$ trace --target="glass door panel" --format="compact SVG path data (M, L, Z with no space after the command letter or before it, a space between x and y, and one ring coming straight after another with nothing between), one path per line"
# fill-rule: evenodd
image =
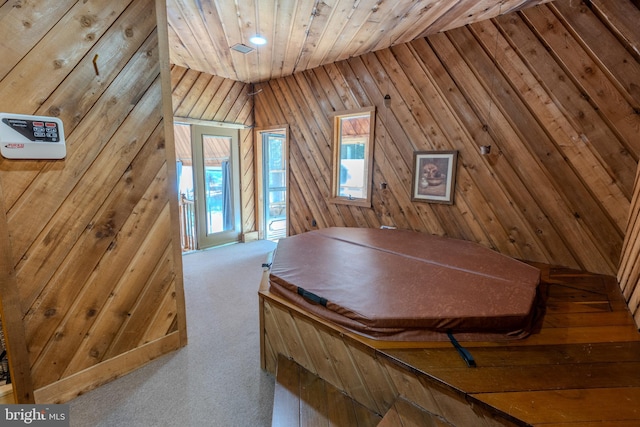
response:
M210 235L216 233L233 229L232 213L232 209L230 189L231 182L229 174L229 162L231 154L231 137L220 137L208 135L202 135L202 144L204 156L204 179L206 223L206 235Z
M199 249L237 241L240 235L239 182L238 159L238 141L237 130L226 129L202 126L193 126L193 139L196 210L197 219L196 224L198 245Z
M265 198L263 218L265 222L264 227L266 239L273 240L286 237L287 233L287 176L286 153L286 139L284 134L276 133L262 133L263 143L263 164L264 200Z

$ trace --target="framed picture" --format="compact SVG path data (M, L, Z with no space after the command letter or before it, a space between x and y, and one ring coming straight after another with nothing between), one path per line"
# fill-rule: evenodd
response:
M414 154L414 175L412 187L412 200L417 201L449 204L453 204L456 171L457 155L458 151L416 151Z

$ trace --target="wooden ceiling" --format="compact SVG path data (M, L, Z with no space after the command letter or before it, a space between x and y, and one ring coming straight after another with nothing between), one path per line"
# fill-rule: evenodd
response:
M273 79L414 40L429 35L550 1L543 0L167 0L170 54L171 62L180 66L241 82L252 83ZM258 33L267 39L267 45L255 46L248 39ZM238 43L255 49L246 54L230 49Z

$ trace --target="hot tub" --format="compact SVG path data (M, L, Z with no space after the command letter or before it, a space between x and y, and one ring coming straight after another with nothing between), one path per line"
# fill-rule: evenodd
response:
M537 268L498 253L476 243L417 232L400 230L347 228L334 227L305 233L279 240L269 275L270 291L304 308L310 312L355 332L374 339L417 341L447 340L450 333L462 341L486 341L524 338L531 333L540 312L539 286L541 273Z

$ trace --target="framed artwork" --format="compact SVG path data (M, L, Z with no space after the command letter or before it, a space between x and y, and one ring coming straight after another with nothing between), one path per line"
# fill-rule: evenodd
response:
M457 158L458 151L416 151L414 154L414 174L412 188L412 200L416 201L449 204L453 204Z

